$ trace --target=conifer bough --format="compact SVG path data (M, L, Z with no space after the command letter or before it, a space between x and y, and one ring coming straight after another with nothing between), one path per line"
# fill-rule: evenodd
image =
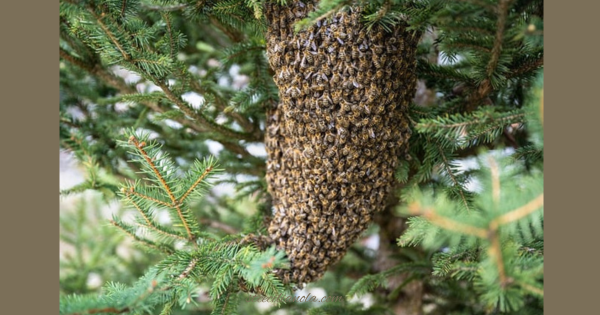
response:
M387 195L391 192L398 159L405 152L410 134L407 111L409 103L414 96L416 80L415 70L416 64L415 53L420 34L406 29L407 25L401 23L391 28L389 32L377 24L369 30L361 23L361 9L355 7L318 20L315 24L299 32L294 32L294 24L303 19L316 8L317 1L294 1L284 5L269 2L265 11L268 20L267 45L269 63L275 71L274 80L279 89L280 103L269 111L267 117L266 147L268 155L266 176L270 192L273 198L274 216L269 227L270 237L280 249L286 250L292 268L278 271L284 283L308 283L320 279L328 267L341 259L349 247L366 228L374 213L384 207Z

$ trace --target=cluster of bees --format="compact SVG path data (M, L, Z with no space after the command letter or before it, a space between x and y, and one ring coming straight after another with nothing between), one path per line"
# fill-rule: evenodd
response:
M367 227L375 212L382 209L392 186L399 156L404 154L410 134L408 123L407 108L415 92L415 52L419 36L399 25L389 33L376 26L368 32L360 22L360 10L356 8L319 21L307 30L294 32L294 23L304 18L316 7L313 1L293 1L282 7L273 1L268 3L266 13L270 24L267 35L267 50L269 62L275 72L274 79L280 93L280 103L268 112L266 132L267 164L267 181L273 200L274 214L269 227L270 239L281 249L285 250L291 262L291 269L277 271L285 283L303 284L318 280L330 265L340 260L348 248Z

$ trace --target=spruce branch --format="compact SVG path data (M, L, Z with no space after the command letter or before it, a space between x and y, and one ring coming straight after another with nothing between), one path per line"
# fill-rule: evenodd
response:
M164 92L168 99L177 104L178 108L180 109L187 115L202 123L202 125L207 127L211 130L219 133L226 137L230 137L234 139L237 139L250 141L254 140L252 136L248 134L240 132L234 130L219 124L215 122L201 113L196 112L190 105L179 97L175 95L169 87L162 81L156 80L155 82Z
M167 35L169 40L170 54L169 54L172 60L176 60L175 52L174 37L172 28L171 23L170 15L168 13L162 12L161 11L161 15L166 23L167 29Z
M538 54L533 54L538 56L526 58L522 59L524 60L519 60L519 64L515 64L510 66L512 70L505 75L509 79L516 78L528 73L532 73L542 67L544 63L543 56L543 51Z
M177 278L180 279L186 278L196 266L196 265L198 262L198 260L196 259L192 259L186 268Z
M167 254L171 254L171 251L168 251L164 248L158 246L154 243L146 239L139 237L129 228L122 222L119 221L115 219L109 221L112 225L118 228L125 233L135 240L150 248L162 253Z
M218 221L205 219L201 219L200 221L201 223L213 228L221 230L226 233L230 235L238 234L239 232L237 229L231 226L224 223Z
M252 137L252 141L261 141L264 137L261 130L252 124L247 117L245 117L234 111L226 111L226 102L220 97L200 85L197 80L192 79L189 81L191 89L202 95L211 95L215 96L215 104L220 111L234 119L242 128L247 133L255 133Z
M474 110L478 104L482 102L493 90L492 77L497 69L504 41L504 37L508 15L510 8L510 6L513 0L498 0L499 3L494 7L494 10L498 16L496 24L496 31L493 46L490 52L490 58L486 67L486 78L479 84L475 93L470 100L470 102L467 107L468 112Z
M141 7L148 10L153 11L160 11L164 12L179 11L184 9L188 7L188 5L184 3L180 4L176 4L174 5L168 6L150 5L145 3L141 3Z
M496 266L498 270L500 286L503 288L508 284L508 281L505 268L504 259L502 252L502 247L500 242L500 238L496 230L491 230L488 234L488 239L490 243L489 254L495 262Z
M104 12L99 15L95 12L94 8L90 6L88 10L96 20L98 24L108 37L111 41L117 48L125 60L127 61L131 59L130 55L125 49L115 35L109 28L102 20L107 16Z
M124 191L123 192L129 196L129 195L133 195L150 201L167 207L171 207L173 205L165 202L140 193L134 190L134 187L131 187L132 189Z
M215 26L229 38L231 42L232 42L236 43L241 41L245 38L244 37L241 32L236 31L236 30L226 26L219 20L214 16L210 16L209 19L211 23Z
M132 135L128 140L133 143L138 150L146 161L157 177L162 185L163 188L168 195L172 202L172 206L176 209L179 217L187 233L189 239L193 240L194 238L187 221L184 217L180 206L180 202L176 199L173 193L171 188L146 151L144 150L145 142L139 142L137 138Z
M134 206L138 212L142 217L147 224L137 224L141 227L151 229L165 236L183 240L187 241L189 240L180 235L174 234L159 228L153 221L144 210L142 210L140 206L130 197L131 192L128 192L123 188L122 192L126 194L127 198Z
M59 49L59 53L60 57L73 64L83 69L85 69L89 71L92 71L92 69L89 64L88 64L83 60L70 54L64 49L61 46Z
M214 122L209 118L201 114L196 113L187 103L176 96L173 93L163 82L149 73L146 73L151 77L153 82L163 89L167 97L176 104L185 114L199 122L200 124L196 123L191 120L181 117L174 119L184 125L188 125L198 132L204 132L208 130L216 131L225 137L250 141L254 141L261 138L250 135L245 133L241 133L218 124ZM100 77L106 82L118 88L125 94L132 94L136 93L135 89L125 84L121 79L114 76L101 69L99 63L94 66L88 65L85 61L76 59L61 48L61 57L89 72ZM129 55L122 49L122 45L115 34L111 32L107 25L99 20L102 29L107 35L111 41L122 53L124 60L137 68L140 73L145 74L144 68L140 68L138 65L144 65L149 68L152 65L162 65L162 61L143 58L139 58L131 59ZM237 154L247 157L252 156L242 146L225 139L216 139L228 149ZM141 102L157 113L165 112L158 105L151 102ZM100 16L89 6L87 11L90 11L97 20L110 16L105 14ZM246 122L242 119L238 119L245 130L249 130L250 124ZM132 46L138 50L141 55L142 53L136 45ZM115 21L114 25L119 25Z
M121 16L124 17L125 13L126 5L127 4L127 0L122 0L121 12Z
M453 183L457 188L460 195L462 201L464 205L465 209L470 210L469 204L465 195L464 190L461 184L457 179L443 150L440 145L436 145L443 160L443 164L449 177L450 177Z
M127 307L120 309L112 307L106 307L108 308L90 309L83 312L72 313L68 315L76 315L97 314L102 314L106 313L111 314L121 314L126 313L130 311L131 310Z
M435 209L431 208L424 208L417 202L413 202L408 206L409 212L413 215L421 215L429 221L433 223L438 226L448 230L461 233L467 235L475 236L481 238L487 238L488 234L488 231L482 228L475 227L446 217L438 214Z
M539 288L530 284L519 281L517 281L516 284L517 284L529 292L540 297L542 297L544 296L544 292L543 288Z
M209 165L202 174L183 195L179 200L178 203L183 203L183 202L196 187L200 184L213 169L213 167Z
M510 211L500 216L493 220L490 224L490 228L495 229L500 226L508 224L519 220L527 216L537 210L543 206L544 194L542 193L537 196L537 197L526 204L516 209Z
M499 207L501 191L500 178L500 173L498 165L493 157L489 155L488 160L490 169L492 194L494 209Z

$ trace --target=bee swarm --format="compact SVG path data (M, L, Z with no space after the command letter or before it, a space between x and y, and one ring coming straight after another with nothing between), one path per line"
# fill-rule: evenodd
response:
M328 267L341 259L349 247L366 228L375 212L383 209L388 194L391 190L398 159L405 151L410 133L408 123L407 108L415 93L415 53L419 35L398 25L389 33L375 25L369 33L360 22L361 13L355 8L321 20L306 30L294 33L294 23L306 17L315 7L315 1L294 1L283 7L273 2L268 2L266 13L270 25L267 34L267 50L269 62L275 73L274 79L280 94L280 104L268 111L266 142L267 154L267 182L273 199L274 215L269 227L270 237L280 249L285 250L291 263L291 269L277 271L284 282L300 284L318 280Z

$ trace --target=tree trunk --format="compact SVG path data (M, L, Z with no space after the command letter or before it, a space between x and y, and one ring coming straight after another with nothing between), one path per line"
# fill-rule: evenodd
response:
M285 283L303 284L318 280L329 266L339 261L372 219L374 213L382 209L394 183L394 173L399 157L403 158L410 132L408 122L407 109L415 91L415 53L419 35L400 25L387 32L377 25L368 32L361 21L360 8L352 8L323 19L306 30L294 33L294 23L306 17L314 8L316 1L289 1L287 7L269 2L266 12L270 24L267 35L268 60L275 71L275 82L279 89L280 103L268 111L266 145L268 155L267 166L267 181L273 200L274 215L269 228L270 236L278 247L286 252L291 262L291 269L279 271Z

